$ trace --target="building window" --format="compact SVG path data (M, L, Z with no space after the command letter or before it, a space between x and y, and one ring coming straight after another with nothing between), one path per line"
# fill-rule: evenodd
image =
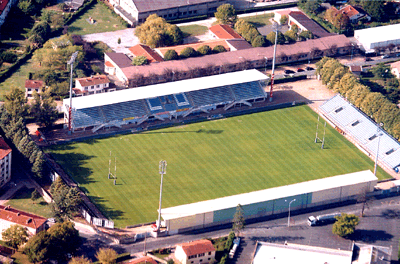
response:
M98 88L101 86L99 85L95 86Z
M28 90L29 93L31 90L31 88L26 89Z
M199 256L198 257L206 256L205 255L205 253L201 253L197 255Z
M212 258L208 258L209 262L211 259Z
M211 252L208 252L208 255L211 255Z
M168 14L168 17L172 17L172 14Z

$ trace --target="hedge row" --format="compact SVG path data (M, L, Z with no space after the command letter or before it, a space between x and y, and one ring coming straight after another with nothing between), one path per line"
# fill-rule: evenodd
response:
M319 74L323 83L330 89L341 94L343 96L351 103L360 109L366 114L372 118L375 122L384 124L384 129L397 139L400 139L400 110L397 105L391 102L379 92L372 92L368 86L362 85L346 66L342 65L338 60L324 56L317 64L317 74Z

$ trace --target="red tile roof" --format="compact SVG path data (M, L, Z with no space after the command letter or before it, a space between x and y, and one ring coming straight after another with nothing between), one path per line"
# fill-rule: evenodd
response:
M1 0L0 3L0 14L2 14L7 5L9 1L7 0Z
M105 66L110 67L115 67L110 61L106 61L105 64Z
M286 15L287 17L292 10L288 9L284 9L286 10L276 11L273 13L277 13L281 15L281 16L285 16Z
M158 264L154 259L148 256L144 256L146 257L142 257L140 258L134 259L124 264L140 264L144 263L153 264Z
M350 18L358 14L359 14L358 10L357 10L353 7L354 6L349 5L345 6L346 7L340 9L339 11L344 14L345 14Z
M21 225L27 227L32 228L36 230L40 227L46 222L46 218L45 218L32 214L9 207L11 206L6 206L0 205L0 219L1 219Z
M149 46L141 44L138 44L134 46L129 48L129 51L135 56L145 56L149 62L149 63L156 62L160 62L164 61L162 57L150 48Z
M210 252L215 251L215 249L211 241L207 240L203 239L205 240L200 240L182 244L180 245L187 256L197 255L198 254Z
M0 137L0 159L2 159L9 154L12 150L7 144L4 139Z
M83 87L96 85L108 83L110 82L106 75L94 75L94 76L82 78L77 78L76 81L78 81L81 85Z
M241 36L237 33L228 25L227 25L221 24L223 25L215 25L209 28L209 30L213 33L220 39L234 39L241 38Z
M26 80L25 83L25 88L40 88L44 86L44 82L39 80Z
M220 45L224 46L227 51L231 50L230 49L229 45L227 44L225 40L221 40L217 39L219 40L213 40L202 42L195 43L182 45L176 46L167 47L163 48L158 48L157 50L164 56L167 51L171 49L175 50L179 55L185 47L191 47L196 50L202 46L204 45L208 45L212 50L215 46Z

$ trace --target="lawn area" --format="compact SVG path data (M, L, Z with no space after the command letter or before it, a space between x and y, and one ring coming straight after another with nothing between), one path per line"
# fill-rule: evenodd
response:
M9 205L20 210L32 213L43 217L48 218L52 217L51 210L50 206L46 203L42 197L37 200L34 203L31 199L31 194L34 189L21 188L12 199L7 202L7 205Z
M271 23L269 20L274 17L274 14L272 13L268 13L266 14L253 16L243 17L241 18L248 22L252 24L256 27L261 27L266 25L270 25Z
M209 29L205 26L197 25L190 25L188 26L183 26L179 27L183 33L184 37L196 36L205 34L208 30Z
M53 146L47 150L72 177L105 214L113 220L118 227L154 221L157 217L160 179L158 164L164 158L168 163L167 172L164 177L163 194L163 208L285 185L369 169L373 170L373 162L335 130L328 125L326 134L325 149L321 151L321 145L314 143L317 115L307 105L294 107L169 128L135 134L115 136L103 139L97 139L68 144ZM107 178L110 154L117 157L117 185L113 185L113 180ZM378 174L379 179L390 178L388 174L379 169Z
M16 87L24 91L25 91L25 81L29 72L35 72L38 68L38 64L32 61L34 60L30 59L27 62L22 65L8 78L4 81L0 83L0 101L4 101L4 95L10 91L12 87Z
M112 13L103 3L97 3L92 6L83 14L79 17L69 26L68 30L69 34L74 34L81 35L97 33L113 31L121 30L127 27L121 23L121 18L115 14ZM94 25L88 22L89 17L92 17L95 21Z

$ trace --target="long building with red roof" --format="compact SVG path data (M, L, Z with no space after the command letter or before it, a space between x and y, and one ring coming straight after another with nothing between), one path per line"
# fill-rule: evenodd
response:
M2 187L10 181L11 177L11 156L12 150L7 144L3 138L0 138L0 164L1 168L0 177L0 188Z

